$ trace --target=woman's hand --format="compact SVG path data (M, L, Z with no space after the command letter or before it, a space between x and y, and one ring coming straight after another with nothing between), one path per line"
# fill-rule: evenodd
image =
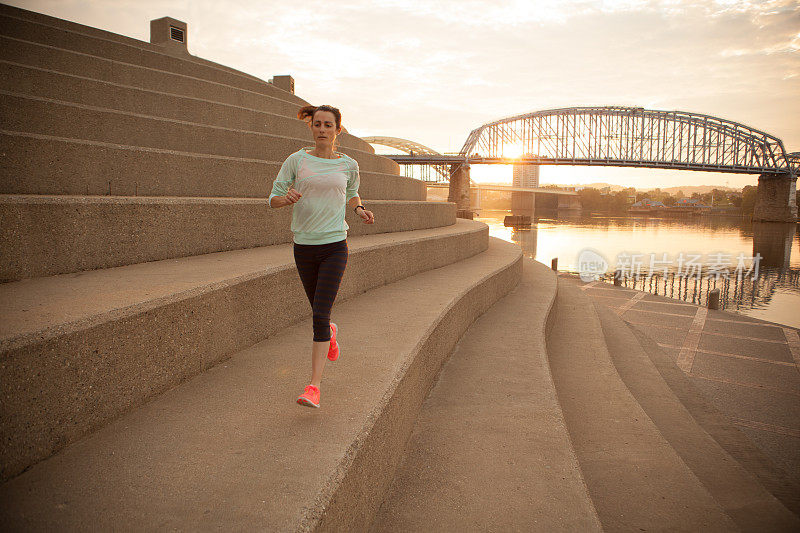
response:
M293 204L297 202L302 196L303 195L293 188L289 188L289 189L285 197L289 204Z
M368 210L364 209L360 209L356 211L360 217L365 224L374 224L374 216L372 212Z

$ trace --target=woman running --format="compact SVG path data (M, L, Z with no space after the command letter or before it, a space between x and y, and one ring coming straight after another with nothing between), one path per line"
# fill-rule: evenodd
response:
M333 107L325 105L319 107L307 106L300 109L297 116L302 120L308 120L315 144L314 148L303 148L292 154L285 160L274 182L269 199L269 206L275 208L293 205L291 229L293 235L295 264L312 308L313 320L312 370L310 383L296 400L298 404L317 408L320 403L320 384L326 357L333 362L338 358L337 325L330 322L330 313L347 263L348 249L346 238L349 227L345 220L345 206L355 211L366 224L374 224L374 215L362 205L358 192L359 174L357 162L346 155L334 151L336 139L341 132L341 112Z

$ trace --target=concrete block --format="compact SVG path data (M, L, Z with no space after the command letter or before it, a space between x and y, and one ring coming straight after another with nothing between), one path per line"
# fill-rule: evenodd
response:
M150 21L150 43L159 47L167 53L180 57L184 57L188 55L188 26L185 22L169 17L163 17Z
M295 270L290 247L284 245L148 263L86 273L80 276L64 276L0 285L4 321L0 322L0 381L8 384L0 410L6 441L2 450L3 481L123 413L236 352L270 336L311 313ZM337 299L344 300L379 286L469 258L488 248L488 227L481 223L462 221L448 228L350 238L349 264ZM430 352L444 358L471 321L494 299L479 297L454 308L455 328L444 338L431 336ZM422 402L437 367L425 371L426 383L408 380L417 404ZM409 416L400 409L388 418ZM441 341L447 349L439 351ZM413 416L403 423L413 423Z
M169 150L137 147L35 134L13 133L0 133L4 156L3 166L0 172L0 194L112 195L133 196L167 196L190 197L196 196L266 198L270 193L273 181L281 165L281 161L270 161L178 152ZM362 169L360 194L367 199L425 200L426 188L423 182L394 174L366 171Z
M136 114L233 129L276 134L306 139L313 144L308 126L294 117L261 110L147 89L143 89L34 67L6 62L0 62L0 89L13 93L83 105L104 108ZM343 148L351 148L373 154L375 150L367 143L349 134L343 134L337 140L337 145Z
M304 100L277 88L265 81L227 69L221 69L211 64L205 64L186 60L166 53L156 45L133 46L117 41L92 36L0 14L0 34L16 39L31 42L124 63L128 63L150 69L167 71L232 86L267 95L274 95L299 105L304 105Z
M221 198L200 198L32 196L0 195L0 247L3 251L0 273L1 282L134 264L152 261L291 242L291 208L271 209L265 199ZM345 213L351 236L414 230L447 226L456 223L454 205L441 202L364 200L376 217L376 224L366 225L352 212Z
M265 94L184 74L150 68L57 48L50 47L37 43L15 39L0 34L0 58L4 61L123 85L242 106L292 117L296 117L297 110L306 103L286 100L278 94Z
M117 144L232 157L280 161L296 150L311 144L307 138L295 138L279 134L230 129L187 122L146 116L14 94L7 94L0 102L0 114L3 118L6 130ZM400 169L394 161L374 154L343 147L341 151L353 157L364 170L398 174Z

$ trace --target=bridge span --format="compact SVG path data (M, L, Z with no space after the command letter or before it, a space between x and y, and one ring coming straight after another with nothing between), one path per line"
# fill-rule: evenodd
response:
M651 110L633 107L571 107L532 112L505 118L482 125L471 132L458 154L442 154L411 141L387 145L403 150L407 154L387 156L404 165L431 165L440 179L447 180L460 209L469 209L469 167L474 164L506 164L620 166L754 174L759 174L757 202L754 217L757 221L797 221L796 182L800 161L800 152L787 152L781 140L770 134L731 120L691 112Z

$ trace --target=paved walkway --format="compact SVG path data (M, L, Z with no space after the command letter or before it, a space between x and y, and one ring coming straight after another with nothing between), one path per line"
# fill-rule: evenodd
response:
M721 412L795 482L800 482L800 339L797 329L725 311L716 311L685 302L600 282L583 283L578 277L561 275L577 284L596 304L610 309L650 339L665 353L671 357L696 388L704 393L715 408Z

